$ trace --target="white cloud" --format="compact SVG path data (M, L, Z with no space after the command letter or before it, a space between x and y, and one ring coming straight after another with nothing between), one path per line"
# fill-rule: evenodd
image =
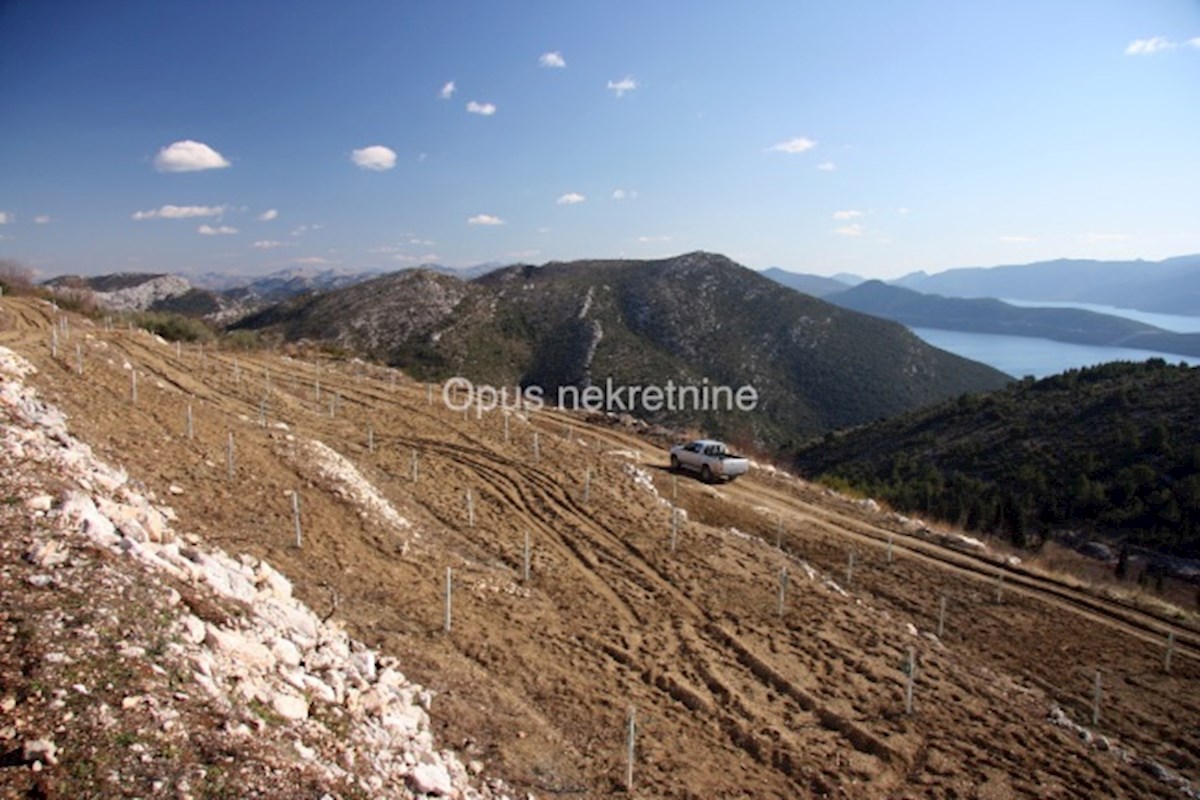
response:
M1200 37L1196 37L1189 39L1186 43L1187 45L1194 48L1200 49Z
M1028 243L1036 241L1035 237L1020 235L1007 235L999 237L999 241L1006 243L1016 243L1014 244Z
M650 236L644 235L637 237L636 241L640 243L663 243L672 241L672 237L668 235L664 235Z
M631 76L627 76L618 81L608 80L606 88L614 92L617 98L621 98L625 93L634 91L640 87L638 81Z
M412 245L429 247L436 246L436 241L425 239L415 238L411 238L407 241Z
M294 259L292 263L303 265L326 265L339 263L339 262L319 257L313 256L311 257L303 257Z
M574 192L570 192L561 196L556 200L556 204L561 205L572 205L585 202L586 198L584 195Z
M220 216L225 212L227 206L187 206L165 205L157 209L136 212L130 217L136 221L151 219L181 219Z
M230 162L206 144L190 140L182 140L171 144L161 149L154 158L155 168L160 172L188 172L230 167Z
M1177 46L1176 43L1163 37L1156 36L1145 39L1136 39L1131 42L1125 50L1125 55L1151 55L1156 53L1173 49Z
M440 92L440 97L447 100L451 98L457 89L455 81L451 80L444 84Z
M7 224L14 221L14 217L8 212L0 211L0 225Z
M830 172L832 171L836 171L837 168L835 163L827 161L819 164L816 167L817 170Z
M629 190L618 188L613 191L611 196L613 200L637 199L638 195L638 190Z
M497 108L492 102L480 103L473 100L466 103L466 109L469 113L478 114L484 116L491 116L496 112Z
M353 162L361 168L373 171L384 171L392 169L395 165L397 156L395 152L389 148L381 145L374 145L363 148L353 150L351 156Z
M539 255L541 251L537 249L528 249L526 250L512 251L506 254L508 258L524 259L533 258Z
M561 69L567 66L565 61L560 52L554 51L542 54L539 58L539 65L545 68L556 68Z
M275 249L281 247L286 247L295 246L295 243L277 241L275 240L259 240L249 245L253 248L266 250Z
M314 231L322 229L324 226L320 224L306 224L295 227L290 233L291 236L296 237L300 236L310 231Z
M789 154L797 154L805 152L816 147L817 142L806 137L794 137L771 146L767 149L772 152L781 152Z
M844 236L861 236L866 232L862 225L857 223L853 223L833 229L833 233Z
M279 215L278 210L272 208L265 211L256 218L260 221L271 221L277 219Z
M197 232L203 235L230 235L238 233L237 229L230 226L222 225L215 228L206 224L202 224L197 228Z
M467 224L475 226L497 226L505 224L503 220L496 216L488 214L479 214L468 218Z
M43 225L48 224L52 221L49 215L42 214L42 215L35 216L34 220L35 224Z
M907 215L911 212L910 208L903 206L896 208L897 213L903 215Z
M832 217L836 220L846 221L861 217L863 216L863 212L858 210L851 209L849 210L840 210L833 213Z

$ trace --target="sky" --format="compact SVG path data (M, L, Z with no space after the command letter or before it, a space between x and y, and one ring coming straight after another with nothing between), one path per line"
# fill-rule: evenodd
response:
M449 266L601 258L655 258L697 250L722 253L749 267L872 277L1059 258L1154 259L1200 251L1200 4L1192 0L1016 0L1006 3L759 0L755 3L562 0L551 2L168 0L0 0L0 259L13 259L43 275L137 271L260 273L295 267L392 270L432 261Z

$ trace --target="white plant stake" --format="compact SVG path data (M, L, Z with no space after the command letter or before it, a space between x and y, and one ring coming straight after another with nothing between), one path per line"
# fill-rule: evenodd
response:
M475 521L474 501L472 492L470 488L467 488L465 495L466 505L468 520L468 527L474 527Z
M893 563L893 535L889 533L888 537L887 548L887 557L886 555L887 563L889 564Z
M539 433L534 431L533 442L533 453L534 461L536 462L540 460L540 448Z
M627 736L627 763L625 784L627 793L632 795L633 789L633 775L635 755L636 723L636 713L635 708L631 706L629 712Z
M194 438L193 419L193 411L190 402L186 407L186 435L189 441Z
M1002 585L1003 575L1000 567L997 565L995 576L995 601L998 605L1003 602Z
M679 528L678 519L678 507L672 505L671 514L671 528L670 551L675 552L677 544L678 528Z
M781 567L779 580L778 601L777 615L783 616L785 607L787 585L788 583L788 574L786 565Z
M849 551L848 554L846 574L846 583L848 588L853 584L853 574L855 562L855 555L853 551Z
M585 474L583 492L583 504L588 506L590 499L591 471L591 467L589 466L585 468Z
M51 331L51 352L52 358L57 358L58 352L58 331L56 326L52 326Z
M78 375L82 376L84 371L83 360L83 356L81 344L77 343L76 346L76 370Z
M1092 715L1091 722L1093 727L1099 724L1100 717L1100 711L1102 695L1102 681L1101 672L1098 668L1095 674Z
M137 376L136 367L132 367L130 372L131 376L131 402L136 405L138 401L137 382Z
M369 426L367 440L368 438L368 449L370 453L374 453L375 449L373 429L373 426Z
M229 431L227 438L227 475L230 480L232 480L234 476L234 436L232 431Z
M296 547L301 549L302 545L302 532L298 489L292 491L292 506L294 522L294 527Z
M905 713L911 715L913 702L913 692L916 668L916 663L914 649L910 646L908 650L907 677L905 695Z
M444 620L444 632L450 633L452 628L452 570L447 566L445 576Z
M944 627L947 605L947 595L942 594L940 598L937 632L939 639L943 637L944 633Z
M419 471L419 465L418 467L419 458L418 451L413 447L411 457L411 479L414 484L418 483Z
M523 582L528 583L530 576L530 562L531 558L530 541L530 535L527 529L524 534L523 565Z

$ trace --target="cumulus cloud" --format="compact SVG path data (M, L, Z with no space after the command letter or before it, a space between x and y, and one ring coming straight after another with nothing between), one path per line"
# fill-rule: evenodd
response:
M777 143L767 149L772 152L780 152L788 154L797 154L805 152L816 147L817 142L806 137L793 137L793 138Z
M566 63L560 52L554 51L542 54L539 58L539 65L545 68L555 68L560 69L566 67Z
M230 235L238 233L237 229L233 227L225 225L214 227L207 224L202 224L197 228L197 232L203 235Z
M844 236L861 236L866 232L862 225L857 223L852 223L847 225L838 227L833 230L833 233Z
M52 221L49 215L42 214L34 217L34 223L41 225L48 224Z
M1163 37L1156 36L1144 39L1135 39L1125 48L1125 55L1149 55L1173 49L1177 46L1176 43Z
M384 171L392 169L396 163L397 156L395 152L386 146L374 145L352 151L351 158L354 163L361 168L373 171Z
M637 190L628 190L621 188L619 188L614 190L611 196L613 200L637 199L638 195Z
M488 214L479 214L468 218L467 224L475 226L497 226L505 224L503 220L496 216Z
M451 80L445 83L440 91L440 97L446 100L450 99L456 91L456 84L454 80Z
M497 108L493 103L488 102L482 103L473 100L466 103L466 109L469 113L478 114L484 116L491 116L496 112Z
M672 237L668 235L644 235L637 237L636 241L640 243L663 243L671 241Z
M859 210L852 209L848 210L840 210L833 213L833 219L838 220L846 221L861 217L863 216L863 212Z
M608 80L606 88L614 92L617 98L621 98L625 93L634 91L639 88L639 84L637 80L631 76L627 76L618 81Z
M586 198L584 195L575 192L571 192L562 195L556 200L556 204L561 205L572 205L585 202Z
M256 218L260 221L271 221L278 218L279 214L277 210L272 208L265 211Z
M275 249L281 247L286 247L295 246L295 243L277 241L275 240L260 240L253 242L250 246L253 248L266 250Z
M8 224L14 221L14 218L12 214L4 211L0 211L0 225Z
M827 161L819 164L816 166L816 170L832 172L830 171L836 171L837 168L835 163Z
M177 206L168 204L156 209L135 212L131 217L135 221L151 219L181 219L219 216L225 212L226 206Z
M310 225L306 224L304 225L300 225L293 229L290 233L291 236L296 237L301 236L308 232L322 229L324 226L320 224L312 224Z
M206 144L190 140L180 140L160 149L154 159L154 165L158 172L184 172L199 171L229 167L230 163L218 152Z

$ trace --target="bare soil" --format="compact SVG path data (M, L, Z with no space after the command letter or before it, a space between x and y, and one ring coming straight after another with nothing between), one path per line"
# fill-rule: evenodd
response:
M228 550L264 558L289 577L309 606L344 619L352 635L400 659L406 674L438 692L432 711L443 744L478 754L488 773L539 796L596 797L626 794L626 729L631 708L637 724L632 794L647 797L981 797L1179 797L1200 781L1200 634L1180 623L1018 568L1008 568L904 534L898 522L792 478L759 472L733 484L713 487L667 473L664 451L617 426L592 426L552 410L510 418L508 442L500 412L478 418L445 408L439 395L391 370L308 355L180 349L140 331L113 330L73 317L53 359L49 343L56 312L42 302L5 298L0 305L0 341L38 365L30 381L70 415L72 432L177 508L179 525ZM310 467L304 440L321 441L351 461L412 525L392 527ZM443 631L445 568L454 570L453 625ZM296 548L290 495L300 490L304 546ZM669 497L687 512L672 551ZM909 652L916 658L912 714L904 711ZM1103 676L1100 720L1091 725L1095 671ZM1094 736L1050 722L1054 706ZM1167 630L1177 637L1171 672L1162 669ZM633 480L638 454L659 496ZM525 534L532 545L531 579L521 580ZM942 595L948 608L943 637L934 637ZM789 577L782 615L779 611L779 578L785 566ZM227 475L226 447L233 432L234 477ZM185 436L187 404L193 408L194 437ZM130 369L137 371L137 403L132 402ZM468 519L466 491L473 495L474 525Z

